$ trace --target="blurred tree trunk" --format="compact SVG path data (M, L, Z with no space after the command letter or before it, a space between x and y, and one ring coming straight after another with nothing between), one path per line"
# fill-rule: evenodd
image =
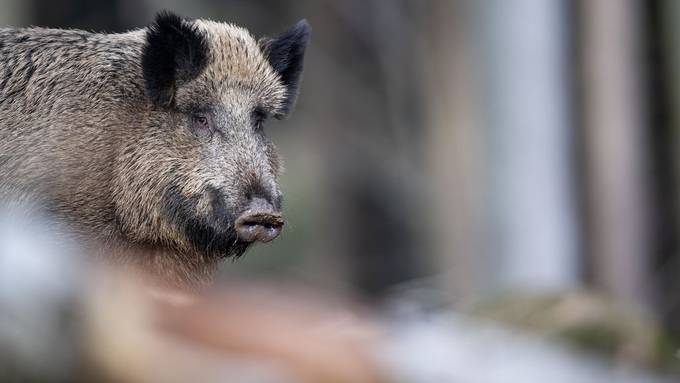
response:
M462 299L478 297L481 292L496 294L505 290L572 288L579 282L579 239L573 171L570 91L566 68L568 48L566 9L557 3L521 0L509 2L487 1L433 2L431 8L430 49L426 83L429 126L428 150L432 175L437 250L440 264L445 269L449 290Z
M478 96L473 54L471 50L468 19L470 8L464 1L429 2L429 13L430 27L426 30L427 46L424 69L425 79L425 98L427 107L428 127L426 144L430 186L432 223L433 229L429 234L434 245L435 261L443 275L445 288L457 300L474 299L485 289L486 276L484 270L486 263L482 256L487 251L484 247L486 233L483 224L484 171L482 130L477 102Z
M655 168L657 173L658 199L656 211L659 217L659 228L657 232L658 246L658 254L656 268L651 275L656 277L657 297L661 313L667 324L676 336L680 335L680 150L680 2L673 0L657 0L648 3L648 26L652 35L649 39L650 43L656 44L651 51L656 67L649 71L653 81L652 105L653 109L652 124L657 162Z
M573 128L568 60L569 46L569 16L567 7L560 2L533 0L499 1L474 1L474 34L480 67L481 103L484 118L485 152L488 185L486 199L489 230L487 270L494 289L529 290L569 289L578 285L580 274L578 218L576 210L577 199L573 170Z
M630 303L644 303L648 297L649 290L645 278L649 269L650 250L649 231L650 219L649 215L648 140L645 131L645 89L641 81L644 77L644 66L640 58L642 46L639 3L631 1L604 0L600 1L580 1L579 14L581 23L580 54L583 73L581 103L584 126L583 135L586 159L591 266L590 275L593 283L613 295Z
M420 78L416 77L419 60L419 30L422 22L419 2L410 0L387 2L380 1L349 0L327 7L338 29L331 41L319 42L329 54L334 54L326 78L334 92L333 100L326 100L335 106L332 130L326 139L327 177L332 215L337 231L346 239L335 248L346 261L353 285L365 296L371 299L380 298L394 286L422 275L426 267L428 249L419 240L421 230L426 230L423 196L427 186L422 175L422 159ZM341 54L349 48L361 50L350 54Z

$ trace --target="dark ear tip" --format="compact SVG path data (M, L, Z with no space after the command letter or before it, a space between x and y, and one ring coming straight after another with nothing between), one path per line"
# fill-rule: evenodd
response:
M181 17L171 11L166 10L162 10L155 14L154 21L155 25L170 24L174 24L181 23Z
M302 43L306 45L308 42L311 31L311 27L306 19L302 19L296 23L292 29L292 34L297 36Z
M294 29L304 34L309 34L311 31L311 27L307 19L302 19L295 24Z
M209 50L206 38L195 26L174 13L166 11L160 11L156 16L154 21L148 28L146 36L146 42L142 52L141 63L144 78L148 94L155 103L164 106L172 105L176 87L196 78L208 64Z
M296 101L303 65L305 53L309 41L309 37L311 30L309 23L306 19L302 19L289 29L276 37L269 39L263 39L262 49L272 67L280 76L287 90L287 95L280 112L274 116L278 119L283 119L290 113Z

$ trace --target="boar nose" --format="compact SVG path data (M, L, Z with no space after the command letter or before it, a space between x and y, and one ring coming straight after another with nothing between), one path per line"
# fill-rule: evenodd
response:
M248 208L235 222L235 229L239 238L243 241L248 242L256 242L254 241L268 242L276 238L280 233L283 227L284 221L279 211L274 208L271 203L260 197L256 197L251 200Z

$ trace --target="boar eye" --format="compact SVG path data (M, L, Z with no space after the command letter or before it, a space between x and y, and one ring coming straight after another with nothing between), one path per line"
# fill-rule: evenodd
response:
M196 118L195 116L195 121L198 126L202 128L208 129L209 127L209 125L207 117L203 116L197 116Z
M210 121L209 117L205 115L201 114L196 114L192 116L192 123L194 131L200 136L212 136L213 132Z

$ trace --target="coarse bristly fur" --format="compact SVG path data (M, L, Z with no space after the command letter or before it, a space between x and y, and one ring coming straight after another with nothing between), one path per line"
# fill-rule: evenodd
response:
M249 244L238 239L233 222L248 206L249 200L258 197L280 210L282 197L278 185L281 164L275 148L262 131L262 121L269 116L280 118L289 115L297 95L310 28L304 20L278 37L256 41L246 30L229 24L200 19L192 21L163 11L149 27L121 34L99 34L82 31L35 28L23 29L0 29L0 198L32 200L88 243L97 244L98 251L120 262L132 264L175 284L194 285L208 281L222 258L241 256Z

